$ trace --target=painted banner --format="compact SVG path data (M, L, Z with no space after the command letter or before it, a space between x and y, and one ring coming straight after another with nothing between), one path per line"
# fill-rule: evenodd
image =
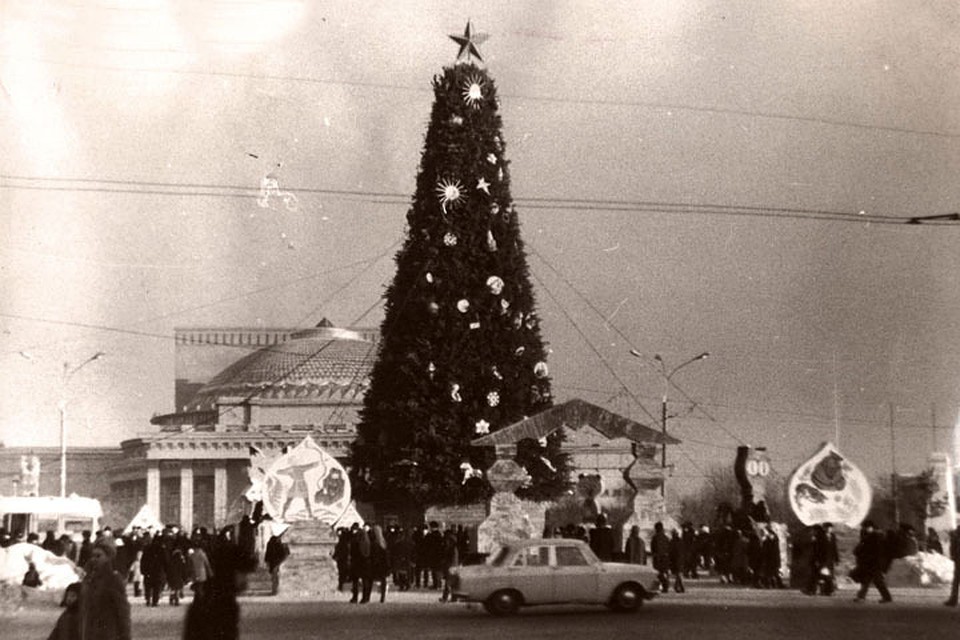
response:
M842 523L855 528L864 520L871 506L872 492L869 482L863 472L842 455L833 443L826 442L812 457L798 467L791 476L788 487L788 495L791 507L800 521L808 526L825 522Z
M297 445L282 455L270 461L265 468L260 492L265 512L270 514L273 519L288 522L307 520L319 520L331 526L335 525L349 507L351 496L349 480L346 472L337 460L322 448L308 435Z

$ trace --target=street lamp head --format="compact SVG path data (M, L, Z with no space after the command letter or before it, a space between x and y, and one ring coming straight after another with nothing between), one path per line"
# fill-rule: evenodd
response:
M655 354L653 357L653 359L662 363L663 361L662 356L661 358L660 354Z
M699 354L696 359L699 360L707 358L709 356L709 352L704 352L700 354Z
M631 348L629 351L630 354L634 356L639 358L643 358L643 356L638 350Z

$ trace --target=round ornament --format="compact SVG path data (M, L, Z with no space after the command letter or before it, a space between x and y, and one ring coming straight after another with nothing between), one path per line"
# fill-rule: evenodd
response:
M492 294L499 295L503 291L504 285L504 281L500 277L496 276L491 276L486 280L486 284Z
M457 308L461 313L465 313L469 311L470 305L469 301L466 299L462 299L457 302Z
M457 115L453 115L450 119L450 121L453 125L458 126L462 125L463 123L463 119L461 116Z
M495 202L490 205L490 211L491 215L495 215L499 214L500 210L500 206Z
M432 274L433 273L427 272L425 276L426 282L432 284L434 283L434 278Z
M433 315L437 315L439 312L439 305L435 302L431 301L428 305L428 311Z
M542 361L540 361L535 364L533 369L535 376L539 378L543 378L547 377L548 373L548 367L546 363Z

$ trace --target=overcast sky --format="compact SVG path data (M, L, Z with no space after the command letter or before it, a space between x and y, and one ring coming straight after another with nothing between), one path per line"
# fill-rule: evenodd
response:
M379 298L392 275L432 104L431 80L458 52L448 34L462 33L468 18L491 38L480 47L500 94L506 152L559 401L577 396L656 427L663 384L654 353L671 369L705 350L711 355L676 372L669 394L672 433L686 442L669 452L678 474L692 480L715 464L731 464L738 443L768 446L776 469L786 475L823 440L832 440L871 476L891 472L893 439L898 471L919 472L932 448L950 450L960 399L960 223L907 225L905 219L960 211L960 23L956 1L766 3L694 0L575 2L308 2L272 0L5 1L0 26L0 216L0 432L6 445L57 445L59 400L66 398L70 444L109 445L150 430L150 415L173 411L173 331L175 326L312 326L325 316L340 325L379 326ZM262 178L272 171L288 200L272 195L264 209L256 200ZM107 353L61 383L64 362L74 367L99 351Z

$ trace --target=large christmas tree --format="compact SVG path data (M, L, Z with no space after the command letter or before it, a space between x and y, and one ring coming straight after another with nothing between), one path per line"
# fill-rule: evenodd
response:
M472 33L469 24L463 36L450 36L461 45L457 63L433 79L435 98L412 203L407 215L407 237L396 257L397 272L387 291L379 352L365 397L352 462L354 486L362 500L411 498L422 505L470 502L489 494L489 486L469 473L470 469L486 470L493 461L493 451L471 447L469 441L544 410L552 404L550 381L517 215L513 207L496 88L488 72L470 60L481 57L476 47L482 37ZM561 437L558 433L544 440L520 442L517 460L534 479L525 492L531 498L554 497L567 488L567 456L560 451Z

